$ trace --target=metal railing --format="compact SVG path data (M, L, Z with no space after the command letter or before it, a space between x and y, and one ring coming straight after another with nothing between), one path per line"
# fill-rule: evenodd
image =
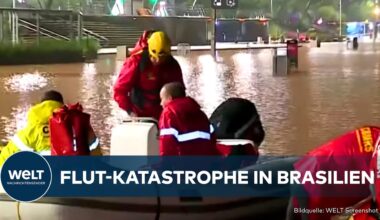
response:
M19 34L18 27L22 27L37 33L37 41L39 41L39 34L49 37L53 39L57 39L70 40L73 36L68 37L51 30L50 30L45 27L41 27L40 22L41 21L47 20L42 17L45 16L54 15L58 17L63 15L64 16L68 16L70 17L69 21L62 18L58 18L57 22L73 22L73 18L77 17L77 24L73 23L69 28L73 29L68 31L72 34L76 27L78 35L78 39L82 39L82 34L85 36L94 38L100 42L107 44L109 41L107 38L96 33L83 27L83 14L80 12L76 12L68 10L46 10L36 9L14 8L8 8L0 7L0 30L0 40L4 40L4 22L7 22L7 19L4 19L4 14L9 14L12 18L12 31L11 29L12 41L13 43L17 43ZM35 24L28 21L24 19L20 18L21 13L26 16L32 17L36 20Z
M83 27L83 14L80 12L78 12L78 31L80 27L81 30L79 31L83 31L84 34L88 36L92 37L99 41L103 40L104 41L108 43L109 40L105 37L91 31Z
M48 37L58 40L65 40L69 41L71 39L69 38L54 32L38 26L31 23L22 19L19 19L19 25L24 27L25 28L30 29L28 30L36 31L38 37L38 34L41 34Z

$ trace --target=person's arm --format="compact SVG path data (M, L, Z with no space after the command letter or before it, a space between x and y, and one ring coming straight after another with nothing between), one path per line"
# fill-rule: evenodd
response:
M118 104L120 108L121 108L129 113L134 111L130 98L129 94L137 80L137 76L136 72L138 71L139 61L140 60L135 58L137 57L131 57L126 60L124 64L116 82L113 88L114 92L114 96L113 94L114 99Z
M16 147L12 141L9 141L7 145L4 147L2 149L0 153L0 167L2 167L4 163L8 158L14 154L19 151L17 147Z
M161 116L159 123L160 132L159 143L159 147L160 155L163 156L178 156L179 154L179 149L178 142L176 136L178 135L175 124L172 113L170 111L166 111L164 110Z
M25 128L17 132L9 141L5 147L4 146L0 153L0 167L2 167L2 166L7 159L14 154L18 152L24 148L28 148L35 142L29 143L31 141L25 142L28 140L24 139L20 139L20 136L25 136L32 137L29 132L30 132L30 128L29 130L28 127ZM29 149L32 150L32 149L33 148Z
M173 57L173 66L172 64L173 72L173 77L172 81L174 82L178 82L182 83L182 84L185 88L185 83L184 83L182 70L177 60Z

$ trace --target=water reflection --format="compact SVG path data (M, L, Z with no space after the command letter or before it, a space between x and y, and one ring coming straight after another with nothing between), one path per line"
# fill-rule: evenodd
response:
M256 103L267 133L262 152L269 154L301 154L346 131L362 125L380 123L380 72L379 45L361 44L358 51L347 50L345 44L322 44L322 48L305 47L300 49L300 70L285 77L273 77L272 72L272 50L219 51L217 62L206 52L193 52L188 56L176 56L183 71L188 94L196 99L208 115L225 99L235 96L246 98ZM38 100L43 92L48 89L56 89L63 92L66 102L75 102L80 101L91 115L91 121L104 146L109 146L111 128L128 116L124 111L120 110L112 98L112 87L124 62L115 61L113 56L104 56L95 63L33 66L2 67L0 71L0 83L4 85L0 90L0 101L2 105L0 109L0 140L8 139L24 123L27 109Z
M23 105L11 108L11 113L9 117L5 116L1 116L0 119L0 124L4 125L4 132L6 136L1 137L0 142L6 143L14 134L14 132L23 128L26 126L27 118L27 112L30 107L30 105L26 104L27 105Z
M189 94L194 97L202 106L206 114L210 115L213 111L223 100L224 91L222 85L226 80L220 80L224 78L222 76L227 70L227 66L223 63L217 63L211 55L208 54L204 55L200 55L198 58L199 74L197 77L197 87L189 91L195 91Z
M5 80L4 85L6 91L11 92L28 92L36 90L38 90L45 87L48 83L48 81L47 74L42 74L37 71L33 73L15 74L10 76Z

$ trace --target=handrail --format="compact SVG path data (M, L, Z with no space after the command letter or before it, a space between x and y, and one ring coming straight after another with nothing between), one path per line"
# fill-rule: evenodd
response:
M44 32L40 31L41 35L47 36L56 40L61 40L59 38L52 36ZM33 31L37 31L37 30L31 27L24 24L18 24L21 26L28 29Z
M83 28L84 33L91 36L95 37L95 38L103 40L108 42L109 41L108 38L105 37L89 30L85 28Z
M41 30L53 35L54 35L62 39L67 40L69 41L70 39L66 37L51 31L41 27L39 27L41 33ZM20 19L18 20L22 23L24 23L35 28L37 28L37 26L33 24L22 19ZM37 32L37 29L36 30Z
M70 15L70 14L74 15L76 14L80 16L83 16L83 14L80 10L76 12L72 10L53 10L35 9L15 8L4 7L0 7L0 12L3 11L24 12L28 12L46 14L59 14ZM85 28L82 28L84 34L88 36L92 36L98 40L102 40L108 42L109 42L108 38L107 38ZM40 26L40 30L42 30L50 34L49 36L52 37L51 35L54 35L62 39L69 40L71 40L69 38L41 27ZM36 28L37 26L31 23L21 19L18 20L28 25Z
M105 37L96 33L91 31L91 30L84 28L81 29L84 31L84 34L95 37L95 38L99 40L103 40L108 42L109 40ZM60 22L64 21L67 22L66 20L60 19L56 21L55 21L53 20L42 21L43 24L43 22L47 23L52 22L57 22L57 21Z
M70 14L74 14L74 11L70 10L56 10L38 9L32 9L18 8L0 7L0 11L19 11L28 12L32 12L49 13L47 14L53 13Z

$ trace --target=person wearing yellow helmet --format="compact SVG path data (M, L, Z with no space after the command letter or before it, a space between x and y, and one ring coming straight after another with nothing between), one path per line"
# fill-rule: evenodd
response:
M126 60L120 72L117 80L114 86L114 99L118 104L120 108L128 112L130 116L145 117L152 117L158 120L162 111L159 93L161 89L165 84L173 82L178 82L184 85L181 68L179 64L171 54L171 43L170 39L166 33L162 31L145 31L140 38L135 47Z
M148 49L150 57L150 59L153 65L158 65L165 61L171 54L171 44L170 40L167 35L163 32L162 31L158 31L153 33L152 34L148 40Z

